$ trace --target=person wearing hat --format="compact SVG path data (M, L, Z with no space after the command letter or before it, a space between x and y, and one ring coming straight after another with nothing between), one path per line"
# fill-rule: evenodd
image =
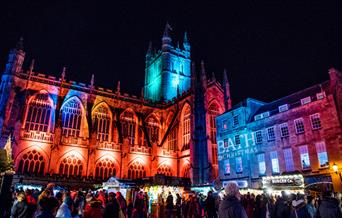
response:
M301 194L296 194L298 195L293 197L295 197L292 201L292 208L293 208L291 212L291 218L311 218L311 217L307 209L306 205L306 201L305 196Z
M239 191L239 186L238 188L237 184L232 182L233 183L228 183L225 188L225 194L226 194L220 204L219 209L219 217L222 218L247 218L247 216L246 212L241 203L241 195Z

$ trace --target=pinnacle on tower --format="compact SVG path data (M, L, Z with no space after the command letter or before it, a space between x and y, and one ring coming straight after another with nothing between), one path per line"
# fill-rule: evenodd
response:
M149 44L148 49L146 55L146 56L151 55L153 51L151 50L153 50L152 45L152 41L149 41Z
M30 75L33 71L35 62L35 59L32 59L31 62L29 69L29 70Z
M214 72L212 72L212 79L211 77L212 81L216 81L216 77Z
M23 37L20 37L20 38L16 45L16 49L19 50L23 50L24 48L23 43L23 39L24 41Z
M223 76L223 83L224 97L224 101L225 109L226 111L230 109L232 105L231 98L230 90L230 86L227 75L226 69L224 69Z
M172 29L169 23L167 22L164 30L163 39L165 37L166 39L166 37L170 38L170 31L172 31Z
M94 85L94 74L92 74L91 81L90 80L90 85L93 89Z
M120 92L120 81L118 81L117 84L116 92L119 94Z
M224 86L228 85L229 87L229 83L227 75L226 69L224 69L223 76L223 86Z
M201 74L200 78L201 76L201 81L204 89L206 89L207 85L207 81L205 67L203 59L201 62L201 69L200 74Z
M63 82L65 80L66 72L66 68L64 65L61 76L61 81Z
M165 29L163 34L162 41L162 50L168 50L171 46L172 39L171 38L170 33L172 30L171 25L170 27L169 23L166 23Z
M186 51L190 51L190 44L188 38L187 33L185 30L183 42L183 46Z

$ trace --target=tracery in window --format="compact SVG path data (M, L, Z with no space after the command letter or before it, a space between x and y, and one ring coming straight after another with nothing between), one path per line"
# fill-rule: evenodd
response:
M210 130L210 137L211 143L216 144L217 144L216 139L216 124L215 120L216 116L220 114L219 107L216 103L212 103L209 107L208 109Z
M92 118L94 124L97 131L97 139L101 141L108 141L109 139L109 135L111 127L111 118L109 108L103 105L101 105L97 107L93 113Z
M144 165L139 161L135 161L129 165L128 170L128 179L136 179L146 177L146 171Z
M167 150L169 150L176 151L177 149L177 129L178 131L177 127L174 127L169 133L169 134L167 138Z
M148 119L146 123L147 123L146 129L147 128L148 137L151 143L158 143L159 139L159 125L158 121L155 118L151 117L149 118Z
M43 155L39 152L37 150L33 149L34 150L29 151L23 155L20 161L19 160L19 165L17 169L17 172L23 174L29 173L32 174L38 174L42 175L44 174L45 162Z
M28 131L41 131L46 132L50 131L49 126L51 118L52 105L52 101L49 98L49 97L48 93L38 93L38 94L34 96L33 100L31 100L28 106L28 111L25 124L25 129Z
M128 138L129 140L129 144L134 145L135 135L135 131L136 125L133 112L127 111L126 111L122 114L121 119L122 132L123 138Z
M61 112L62 110L62 121L63 135L77 137L79 136L80 132L81 123L82 115L81 105L79 101L74 98L73 99L66 101L68 102L63 105Z
M190 148L190 140L191 134L190 136L191 127L191 123L190 119L191 115L191 109L189 105L187 104L186 104L183 109L182 116L182 150L186 150Z
M165 165L167 164L162 164L162 165L158 167L157 172L159 174L161 174L167 176L172 176L172 171L170 167L171 166Z
M97 162L96 167L95 173L95 177L98 178L105 180L106 180L111 177L115 177L117 172L116 170L114 161L113 161L108 158L106 158L102 160Z
M71 176L82 176L82 171L83 169L82 162L78 157L73 154L72 154L68 156L61 161L59 169L59 173L60 175Z

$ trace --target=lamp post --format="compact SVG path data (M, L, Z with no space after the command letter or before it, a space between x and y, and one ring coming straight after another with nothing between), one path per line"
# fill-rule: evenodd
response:
M339 172L339 168L337 164L335 162L332 167L332 168L334 172L334 173L339 175L341 182L342 180L342 176L340 170Z

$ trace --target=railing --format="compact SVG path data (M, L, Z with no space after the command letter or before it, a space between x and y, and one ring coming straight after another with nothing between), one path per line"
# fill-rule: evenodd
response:
M145 153L149 153L149 155L152 151L153 150L149 147L141 146L131 146L130 148L130 152L134 152Z
M22 139L29 139L42 142L53 142L54 138L54 134L52 133L43 132L39 131L32 131L22 130L20 135Z
M62 136L62 139L61 140L62 144L71 144L86 145L88 144L88 140L80 137L74 137L70 136L66 137L67 136Z
M166 150L164 148L162 154L164 155L171 156L176 155L177 152L173 150Z
M98 148L108 149L121 150L120 148L120 144L119 144L112 142L98 142Z

